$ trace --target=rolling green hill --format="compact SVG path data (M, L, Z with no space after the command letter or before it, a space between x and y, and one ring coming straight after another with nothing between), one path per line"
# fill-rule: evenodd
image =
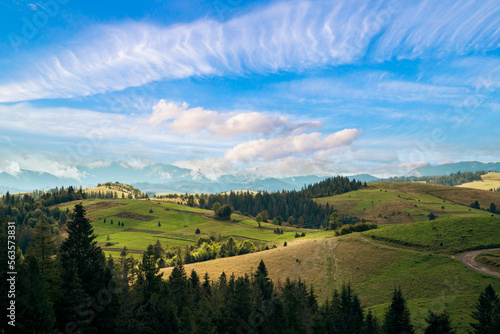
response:
M369 184L367 188L343 194L315 199L319 203L324 204L328 203L341 213L355 216L370 222L383 223L407 223L428 220L428 215L431 211L440 218L473 217L490 217L490 213L483 210L472 209L468 206L477 199L481 207L489 207L491 202L500 203L500 193L438 185L417 183L400 183L378 182Z
M283 234L275 234L276 225L265 223L259 228L256 221L247 217L233 214L232 221L214 220L212 211L172 203L149 200L86 200L82 202L87 210L87 217L92 221L97 240L107 255L118 256L124 246L137 257L146 249L149 244L155 244L158 239L163 247L183 247L194 244L201 237L214 237L223 240L232 237L239 241L249 240L258 245L266 244L270 246L274 243L278 244L295 239L295 234L305 232L305 238L315 238L333 235L333 231L324 231L308 229L300 229L282 226ZM61 209L71 209L74 203L61 207ZM123 223L125 226L118 226L118 222ZM200 230L200 234L195 234L196 229Z

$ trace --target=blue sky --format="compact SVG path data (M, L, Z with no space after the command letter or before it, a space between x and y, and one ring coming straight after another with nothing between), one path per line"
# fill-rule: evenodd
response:
M210 176L239 173L260 176L326 175L368 173L379 176L401 175L416 167L468 160L500 161L500 81L500 5L494 0L476 1L255 1L229 0L205 1L84 1L68 0L32 1L0 1L0 170L16 175L20 169L38 170L66 177L78 177L77 165L99 166L122 160L137 168L153 163L168 163L200 171Z

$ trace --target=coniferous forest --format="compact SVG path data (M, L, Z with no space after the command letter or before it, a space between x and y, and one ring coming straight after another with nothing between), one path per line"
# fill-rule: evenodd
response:
M157 264L153 246L148 246L137 266L124 248L118 260L106 259L103 252L96 242L92 227L81 204L76 204L72 220L67 222L67 237L57 248L44 215L35 226L34 240L24 256L19 249L13 253L2 252L0 263L2 269L0 303L4 310L15 307L16 327L8 326L9 316L1 319L4 333L391 333L414 333L415 329L411 323L409 310L402 289L395 288L384 316L379 319L362 307L362 302L351 285L344 285L340 291L336 290L323 304L319 305L313 286L301 281L286 280L282 283L271 281L268 276L268 269L262 260L254 274L241 277L223 273L220 277L210 277L194 271L187 273L181 263L177 264L169 277L163 277ZM498 333L500 329L500 304L498 296L490 285L480 295L472 315L474 333ZM448 314L444 312L439 314L429 313L425 333L453 333ZM15 260L17 271L14 307L7 298L10 287L7 263ZM2 220L1 248L7 248L7 222Z
M331 214L336 210L328 205L321 205L312 199L315 198L336 195L359 189L367 186L366 183L354 180L350 181L348 177L336 176L338 177L328 178L318 183L309 185L298 191L259 192L255 194L248 192L239 193L235 192L207 195L205 199L205 207L210 209L215 202L229 205L241 213L256 216L263 211L267 211L270 219L281 217L281 221L287 221L291 216L298 221L301 217L305 223L302 227L312 228L327 227Z

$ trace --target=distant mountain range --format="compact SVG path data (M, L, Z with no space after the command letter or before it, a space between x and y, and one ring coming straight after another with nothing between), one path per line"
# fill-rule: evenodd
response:
M171 192L184 193L214 193L235 190L261 190L272 191L300 189L305 185L316 183L328 177L315 175L280 178L253 178L241 175L223 175L214 180L205 176L201 172L166 164L157 164L146 166L139 170L123 163L115 162L110 165L92 168L88 167L77 167L81 174L80 179L59 177L48 173L44 173L28 170L23 170L15 176L4 172L0 173L0 195L8 191L12 193L31 191L36 189L43 190L63 186L92 187L99 183L112 182L118 182L130 184L145 192L156 193L167 193ZM434 166L423 167L412 170L407 176L424 176L447 175L461 171L469 171L474 172L483 170L500 172L500 163L484 163L472 161ZM348 177L365 182L375 182L381 179L368 174L361 174Z
M453 173L469 171L472 172L484 171L493 172L500 172L500 163L485 163L474 161L465 161L467 162L462 162L447 164L436 166L429 166L417 168L411 171L407 176L434 176L449 175Z
M29 170L23 170L15 176L4 172L0 173L0 195L8 191L12 193L17 192L31 191L37 189L43 190L63 186L79 186L88 187L107 182L118 182L130 184L145 192L162 193L176 192L181 193L214 193L235 190L262 190L271 191L299 189L306 185L319 182L328 176L304 176L280 178L253 178L237 175L223 175L214 180L207 177L200 172L171 165L161 164L148 165L140 170L115 161L111 165L92 168L88 167L77 167L81 174L80 179L58 177L48 173L42 173ZM365 182L372 182L379 179L367 174L348 177Z

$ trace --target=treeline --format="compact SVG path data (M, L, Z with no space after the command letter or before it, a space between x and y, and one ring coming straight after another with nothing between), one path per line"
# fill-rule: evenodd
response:
M199 196L203 199L200 203L203 208L211 209L215 203L225 204L246 215L256 216L263 211L267 211L270 220L280 216L280 221L290 221L291 216L296 225L299 221L303 221L303 227L312 228L318 228L322 226L327 228L330 215L336 210L328 204L324 205L319 204L313 199L319 197L336 195L366 187L366 183L354 180L350 181L347 177L337 176L306 187L299 191L260 192L253 194L249 192L234 192Z
M53 205L76 200L81 200L86 198L85 194L81 189L76 190L72 187L66 188L62 187L43 192L34 192L31 196L27 194L22 195L18 194L12 195L7 192L0 200L0 219L4 218L11 222L15 222L17 230L17 243L24 254L33 237L33 229L41 216L45 216L51 228L51 232L60 242L61 238L60 235L64 225L70 217L70 210L62 211L55 207L48 208Z
M11 287L8 274L8 252L0 252L0 307L9 313L0 319L2 329L7 333L187 333L251 333L378 334L415 333L409 310L401 289L395 289L383 318L378 320L370 311L366 312L358 296L349 285L344 285L340 291L335 290L323 305L319 305L313 286L301 281L286 279L284 283L275 283L269 278L268 270L262 260L254 273L242 277L228 276L224 273L214 280L206 274L202 277L193 270L188 276L181 261L173 269L167 280L163 279L155 257L154 246L148 246L137 266L125 249L118 260L106 259L102 250L97 246L92 228L82 205L75 205L74 220L67 222L68 237L57 250L47 228L47 222L42 218L38 224L35 241L24 258L19 252L12 254L18 274L16 278L15 304L8 292ZM472 316L474 321L471 325L475 333L490 334L500 330L500 301L490 284L480 295ZM448 314L428 313L425 333L454 333ZM0 248L6 249L8 230L4 220L0 233Z
M407 177L402 176L400 177L392 177L387 179L381 180L387 182L423 182L443 185L454 186L475 181L481 181L481 176L487 173L486 171L471 172L467 171L463 173L459 171L457 173L453 173L449 175L437 176L427 176L417 177L413 176Z
M179 262L186 264L212 260L212 259L229 257L251 253L277 248L275 243L270 248L267 244L256 245L249 240L245 240L240 242L230 237L224 242L220 236L218 238L212 237L208 238L204 237L200 237L195 244L190 245L183 248L178 247L174 248L163 248L158 239L153 247L155 258L160 268L175 266Z
M481 207L478 201L476 199L476 201L471 203L470 206L471 208L480 209L486 209L486 211L488 211L492 213L495 213L500 214L500 205L498 206L494 203L492 202L488 208L481 208Z
M129 184L125 184L118 182L107 182L102 184L98 182L97 187L104 187L110 190L106 190L101 191L101 190L89 192L89 198L108 199L115 198L113 199L119 198L136 199L149 198L149 195L140 191L140 190L133 186ZM122 192L118 195L118 191ZM127 192L127 195L123 194Z

